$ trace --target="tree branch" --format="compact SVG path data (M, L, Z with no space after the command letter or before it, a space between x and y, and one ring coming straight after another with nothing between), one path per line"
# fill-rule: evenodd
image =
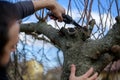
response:
M59 35L59 30L58 30L54 28L50 25L49 25L45 22L40 22L38 23L31 23L25 24L21 24L20 28L20 32L24 32L28 34L32 34L30 33L34 32L38 34L43 34L49 38L52 42L53 43L59 47L59 48L64 47L64 41L66 40Z

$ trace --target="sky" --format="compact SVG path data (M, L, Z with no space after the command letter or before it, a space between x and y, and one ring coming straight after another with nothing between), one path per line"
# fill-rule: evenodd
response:
M22 45L24 43L19 42L18 46L19 52L22 52L23 48L25 47L26 51L24 52L27 53L27 57L28 61L30 59L36 59L44 64L44 67L45 65L47 69L49 67L51 68L59 66L59 64L57 60L57 56L59 55L59 57L61 61L61 63L63 63L63 59L64 60L62 51L59 51L60 50L55 47L55 46L48 43L43 42L44 41L34 40L35 39L31 36L28 36L26 37L24 33L20 33L20 38L23 42L24 40L25 46ZM114 16L117 16L116 6L115 5L115 1L112 5L111 10L111 16L110 13L108 13L108 16L107 15L107 10L106 11L102 11L101 9L101 14L103 18L103 23L105 23L106 17L108 17L108 19L108 20L105 26L106 26L106 29L105 34L106 34L109 28L110 20L109 22L110 17L112 17L112 24L116 23L115 22L114 18L116 17ZM91 14L94 19L95 19L97 24L100 24L100 20L98 11L99 11L97 6L98 4L98 0L92 0L94 1L93 3L92 10ZM78 20L81 16L78 11L76 7L75 8L75 4L74 0L71 0L71 3L72 15L69 13L73 18L74 20L78 21ZM38 21L35 16L34 14L30 16L24 19L23 18L23 23L27 23L34 22L36 23ZM67 11L68 4L68 0L57 0L59 4L63 6L66 10ZM109 4L108 6L108 1L113 1L111 0L100 0L100 1L102 5L103 6L107 9L108 8ZM48 23L49 24L53 26L54 28L55 26L55 22L53 20L49 20ZM77 2L77 4L79 8L81 13L83 12L83 8L82 4L78 4ZM60 27L64 26L64 22L61 23L57 22ZM65 25L68 27L75 27L72 25ZM97 28L96 26L93 31L94 32L96 32ZM16 0L8 0L12 2L16 2ZM97 38L98 34L98 33L96 33L95 35ZM25 39L27 38L27 42L25 44ZM118 0L118 4L120 4L120 1ZM76 0L75 0L76 2L80 0ZM20 0L23 1L25 0ZM119 8L120 10L120 5ZM44 43L44 45L42 44ZM44 46L44 48L42 47ZM43 54L44 52L44 56ZM81 0L82 1L84 0ZM57 53L58 51L58 54Z

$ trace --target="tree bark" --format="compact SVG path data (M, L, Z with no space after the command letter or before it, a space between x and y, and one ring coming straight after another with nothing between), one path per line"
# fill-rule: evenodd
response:
M35 23L23 24L21 26L21 32L29 33L30 34L31 32L35 32L39 34L43 34L49 38L55 45L63 51L64 55L63 73L62 74L61 80L69 80L70 69L70 65L73 64L75 64L77 68L76 72L76 76L79 76L83 74L91 67L92 67L98 72L102 71L108 64L109 63L114 60L120 58L120 52L118 53L116 53L112 52L111 48L115 45L120 45L120 17L116 17L116 22L110 30L108 31L107 35L102 38L98 40L90 40L88 37L88 32L91 32L82 28L79 28L77 27L72 30L70 29L66 29L62 28L61 30L58 30L54 28L50 25L46 25L48 24L44 22Z

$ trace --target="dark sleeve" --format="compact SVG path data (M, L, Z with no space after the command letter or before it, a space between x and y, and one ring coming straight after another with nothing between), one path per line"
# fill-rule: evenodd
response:
M34 13L35 12L33 2L31 1L23 1L21 2L15 3L15 5L17 9L19 19L25 18L26 17Z
M0 65L0 80L9 80L7 75L6 68L7 67L1 67Z

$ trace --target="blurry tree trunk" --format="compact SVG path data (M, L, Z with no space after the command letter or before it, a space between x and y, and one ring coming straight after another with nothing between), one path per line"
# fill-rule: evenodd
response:
M62 74L61 80L68 80L69 78L70 70L70 66L71 64L75 64L77 68L76 72L76 76L82 75L83 74L91 67L92 67L96 70L95 71L99 72L104 69L107 64L116 59L120 58L120 52L116 52L115 50L117 50L119 46L116 45L120 45L120 17L117 17L116 20L117 22L113 25L112 29L110 29L106 36L98 40L93 40L89 39L89 36L91 31L88 28L87 30L83 28L78 27L72 28L67 29L63 28L60 30L58 30L54 28L50 25L49 25L45 22L34 23L24 24L21 25L21 32L26 32L24 33L30 34L33 32L40 34L43 34L49 38L53 44L63 51L64 55L63 73ZM93 27L93 24L88 25L91 27ZM114 50L111 50L112 49Z

